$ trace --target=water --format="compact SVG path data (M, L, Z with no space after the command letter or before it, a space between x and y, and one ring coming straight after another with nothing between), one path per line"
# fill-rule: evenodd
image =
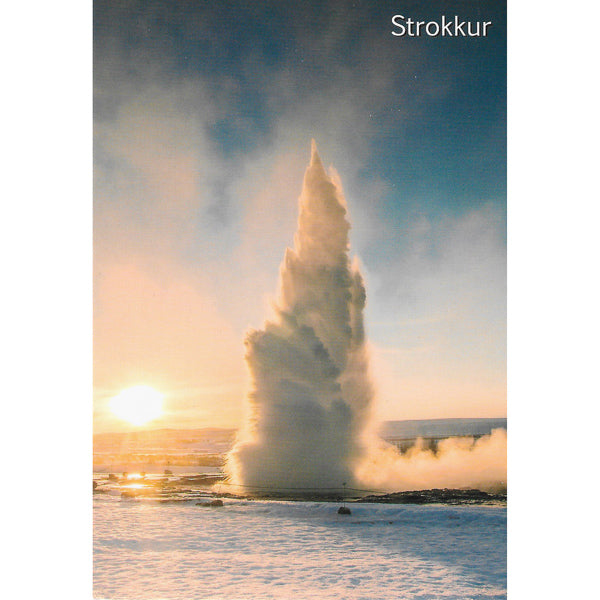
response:
M310 163L306 170L299 202L298 228L294 237L294 249L287 248L280 270L279 291L273 306L275 313L265 324L263 329L250 331L245 339L246 357L251 382L248 397L248 435L238 442L228 457L227 469L234 483L268 488L326 488L346 482L355 484L355 464L367 454L363 435L368 425L373 392L368 373L368 357L363 320L366 292L357 262L351 262L349 255L349 225L345 200L337 173L325 171L313 139Z
M352 516L338 515L336 503L225 500L222 508L197 507L196 500L172 504L148 500L122 500L115 491L94 495L94 594L95 598L230 599L279 599L298 598L368 600L399 598L413 599L442 598L451 599L506 598L506 508L497 506L408 506L373 504L350 504Z

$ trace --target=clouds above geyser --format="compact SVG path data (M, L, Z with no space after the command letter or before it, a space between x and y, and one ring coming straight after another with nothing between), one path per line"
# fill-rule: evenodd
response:
M198 372L194 375L191 369L186 373L185 387L203 389L207 382L218 385L213 374L230 365L229 356L240 356L243 333L248 325L260 323L268 306L267 295L272 294L283 249L291 242L296 216L296 203L311 130L318 129L326 139L343 141L346 121L356 121L356 102L338 102L336 90L352 85L349 74L341 74L339 83L331 83L309 103L289 95L294 90L304 90L300 77L283 69L273 73L262 92L269 103L280 107L279 116L270 119L268 133L256 132L256 146L248 152L226 152L215 138L214 125L226 121L230 128L246 128L244 117L236 117L237 83L226 75L207 77L172 71L172 54L167 50L147 61L134 50L125 51L111 36L97 54L95 140L95 310L96 382L102 398L135 381L138 373L152 371L147 355L133 352L132 345L144 346L147 337L158 337L167 342L161 345L165 365L174 362L168 355L174 344L172 330L187 331L188 339L178 338L178 345L197 357ZM172 313L169 322L151 318L153 310L167 311L170 304L169 288L188 285L198 296L219 307L209 314L197 302L194 327L188 327L181 312ZM240 337L222 352L203 357L202 344L213 345L213 325L221 320L224 331L231 329ZM218 404L238 408L242 398L243 366L241 359L237 368L232 368L228 378L237 383L235 393ZM126 280L127 296L119 292L124 285L115 274L126 265L138 277L155 283L152 297L143 285L132 285L136 277ZM121 317L125 308L148 315L146 328L164 332L144 335L134 322ZM130 341L126 351L117 341L122 337ZM200 368L207 361L213 368Z
M297 201L311 137L316 137L321 151L341 172L352 218L351 243L367 279L366 325L382 381L376 381L387 416L409 417L415 405L431 414L444 405L443 388L451 389L450 413L464 394L465 381L469 379L472 417L486 412L477 399L503 396L502 358L482 365L480 350L503 328L503 310L493 298L504 274L494 270L504 257L502 211L475 206L471 212L447 213L443 222L408 210L400 220L389 219L388 206L394 186L365 167L378 159L381 123L399 130L453 88L447 73L429 63L416 80L408 75L426 61L415 49L404 49L401 57L357 12L341 20L333 2L316 28L309 12L286 20L288 45L276 61L263 46L248 44L236 55L231 48L244 42L241 28L215 9L203 8L202 18L187 19L186 2L176 11L161 3L122 3L109 9L99 2L95 36L95 227L95 383L98 418L111 394L151 374L160 378L171 410L204 416L188 424L240 424L245 381L241 342L248 327L258 327L268 313L285 247L291 245L296 224ZM429 323L425 334L401 329L399 323ZM181 37L154 34L171 21ZM483 297L488 313L472 318ZM193 56L194 43L203 45L203 60ZM430 343L442 351L418 357ZM442 238L446 229L457 232L454 241ZM421 244L432 250L409 256ZM245 7L242 15L251 19L254 8ZM427 391L434 374L440 385ZM467 379L470 363L479 373ZM480 278L471 258L479 257ZM453 356L447 348L460 347ZM453 321L443 320L452 311Z

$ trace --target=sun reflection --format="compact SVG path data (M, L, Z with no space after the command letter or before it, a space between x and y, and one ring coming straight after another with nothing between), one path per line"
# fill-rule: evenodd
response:
M143 483L132 483L122 486L123 488L132 489L142 489L146 487Z

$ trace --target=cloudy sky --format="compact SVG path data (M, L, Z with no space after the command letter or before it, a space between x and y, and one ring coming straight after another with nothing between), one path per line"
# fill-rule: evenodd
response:
M240 425L247 379L243 357L243 338L249 327L262 327L276 291L278 271L286 246L292 246L303 173L310 157L310 140L315 137L323 161L339 170L349 207L351 253L359 258L367 289L366 324L380 419L506 416L506 29L503 2L401 2L305 2L299 3L113 2L94 2L94 349L95 429L100 432L125 426L107 412L108 400L124 388L143 383L165 393L167 413L152 426L198 427ZM398 13L425 21L447 16L493 23L486 38L392 37L391 17Z

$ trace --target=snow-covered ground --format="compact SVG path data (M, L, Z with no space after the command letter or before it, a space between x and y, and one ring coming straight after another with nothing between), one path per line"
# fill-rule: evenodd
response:
M497 506L471 506L351 504L352 516L337 515L338 504L333 503L224 500L224 506L217 508L198 507L194 501L176 504L144 500L121 500L118 495L96 494L94 498L94 597L110 599L212 599L243 600L307 598L323 600L432 599L506 599L506 508Z

